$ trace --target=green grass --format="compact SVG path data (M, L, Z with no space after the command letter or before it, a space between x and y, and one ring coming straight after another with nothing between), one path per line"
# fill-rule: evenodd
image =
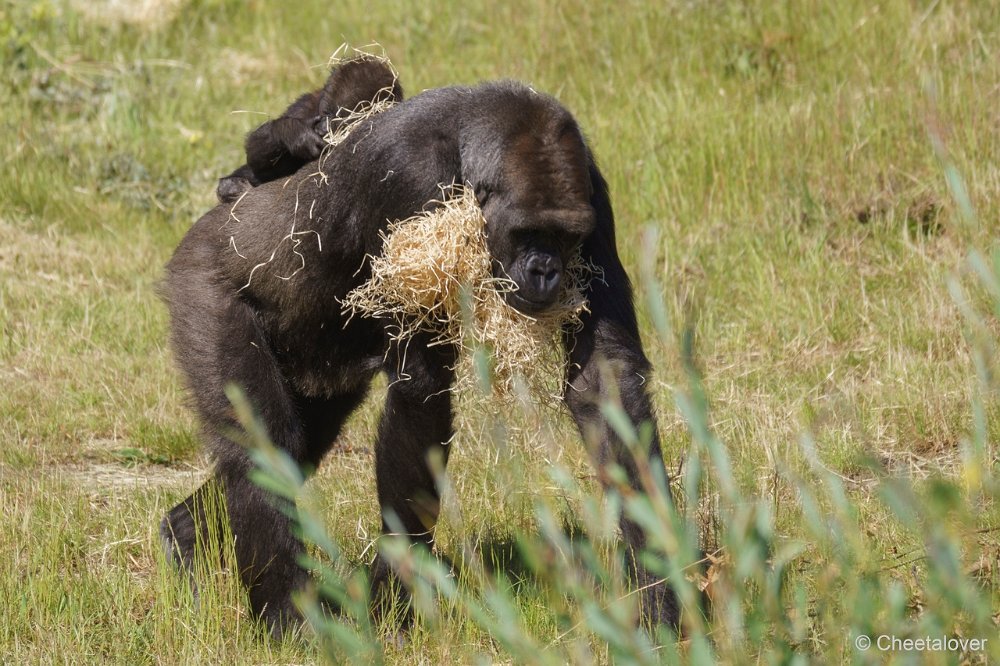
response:
M947 562L940 543L954 545L956 562L995 613L1000 606L1000 518L995 481L1000 415L995 390L997 311L966 256L996 248L1000 215L1000 7L988 2L677 2L421 4L397 1L281 4L214 0L144 3L164 10L163 19L121 16L119 2L0 2L0 408L0 657L5 661L301 663L318 659L322 648L309 639L272 643L255 631L232 579L217 573L197 604L160 555L156 527L163 513L198 484L208 468L166 344L166 314L154 291L170 252L193 221L214 203L215 180L241 162L242 135L324 78L325 59L341 42L382 44L408 91L506 76L557 95L578 117L611 184L621 257L636 280L668 470L688 475L693 460L704 459L709 476L699 485L685 475L673 487L707 546L747 546L738 517L766 506L767 544L804 548L789 564L790 640L774 614L742 640L730 620L717 619L711 636L719 659L733 663L777 658L786 644L815 661L878 661L882 655L853 652L849 631L883 626L980 632L982 619L936 598ZM455 559L471 547L511 567L512 543L538 531L546 506L568 524L583 523L597 484L567 419L508 417L504 438L491 437L488 417L471 407L461 413L440 535L441 550ZM313 505L342 550L342 575L369 559L378 527L370 448L383 389L376 389L310 487ZM510 588L520 624L549 655L608 662L617 649L578 616L587 599L566 603L560 581L525 574ZM505 661L518 652L469 615L468 597L454 598L402 645L385 648L389 663ZM709 406L709 419L731 462L740 503L726 501L708 444L691 435L674 395L691 391L680 336L689 327ZM878 466L913 482L921 513L911 521L892 507ZM844 522L842 543L816 535L803 490L815 493L820 516ZM966 220L945 178L948 164L962 177L976 215ZM949 279L965 286L975 316L970 318L949 290ZM670 330L656 334L655 304L663 302ZM552 479L552 463L581 483L562 487ZM756 601L735 593L727 595L752 619ZM474 592L485 584L471 570L460 576ZM837 509L835 479L854 508ZM614 547L607 534L596 549L607 562ZM801 448L804 435L815 441L815 460ZM990 660L1000 660L1000 640L991 639ZM678 648L697 662L696 641ZM924 654L948 664L958 655Z

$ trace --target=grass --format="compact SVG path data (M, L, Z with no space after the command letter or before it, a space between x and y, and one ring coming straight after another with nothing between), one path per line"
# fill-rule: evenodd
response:
M189 225L214 203L214 180L241 162L241 136L322 79L325 59L342 41L382 43L408 91L499 77L519 78L556 95L577 115L611 184L622 258L637 282L643 330L656 375L651 380L674 489L706 545L746 548L753 523L778 555L794 544L781 612L764 612L761 599L729 590L740 612L715 622L709 649L696 640L677 649L692 662L706 649L730 664L781 657L785 645L812 661L907 661L909 656L854 652L850 632L883 627L984 631L972 602L945 598L969 583L992 613L1000 606L1000 523L996 495L996 302L968 256L997 248L1000 60L1000 8L979 2L673 2L450 4L305 3L288 10L272 3L211 0L143 3L166 13L126 16L119 3L0 2L0 160L0 502L0 653L6 662L300 662L317 660L323 648L312 641L269 642L253 628L232 578L216 573L197 603L160 555L155 527L163 513L198 484L208 468L166 346L166 314L154 291L165 261ZM586 523L595 490L592 471L568 421L517 415L494 421L472 408L463 411L451 463L440 549L456 557L470 545L511 572L547 521ZM378 525L370 451L382 391L376 389L310 487L311 503L341 548L340 575L369 559ZM509 595L526 640L570 661L627 659L592 623L576 624L591 598L566 602L565 581L513 575ZM385 648L388 663L525 660L524 653L476 619L465 590L405 643ZM716 462L721 449L731 465L736 494L727 499ZM675 401L703 385L710 407L680 409ZM967 216L956 198L952 173L960 174L976 215ZM699 382L685 368L683 332L690 330ZM691 434L690 425L706 414L716 439ZM759 561L745 585L752 592L769 582ZM817 534L817 517L835 522L841 540ZM912 484L913 497L884 479L882 468ZM993 641L975 660L1000 660L1000 641ZM596 546L601 563L613 559L608 536ZM956 663L958 654L927 654L921 658ZM741 635L732 618L753 619ZM962 575L942 580L951 561ZM471 572L466 587L486 589Z

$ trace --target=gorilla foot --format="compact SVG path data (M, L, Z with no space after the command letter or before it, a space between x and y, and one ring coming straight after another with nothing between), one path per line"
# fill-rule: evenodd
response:
M168 560L181 568L192 572L196 547L198 543L203 541L205 533L203 520L199 521L202 525L200 531L196 519L196 515L203 519L204 511L197 506L199 503L197 497L201 489L171 509L162 520L159 529L162 547Z
M370 614L375 625L384 627L391 626L395 627L397 633L406 631L413 624L413 612L411 596L406 588L381 555L377 555L370 568Z
M217 196L221 203L232 203L236 201L247 191L253 188L253 184L244 177L228 176L219 179L217 187Z

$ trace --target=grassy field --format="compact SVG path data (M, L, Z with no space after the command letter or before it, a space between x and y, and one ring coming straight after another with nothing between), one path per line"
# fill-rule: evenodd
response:
M1000 487L998 483L1000 290L990 254L1000 247L1000 4L968 0L620 2L506 3L269 3L262 0L0 1L0 508L0 662L304 663L322 659L323 644L305 637L272 643L253 626L231 574L213 572L198 602L160 554L156 526L165 511L199 484L209 470L166 343L166 311L154 292L167 258L190 224L214 204L215 180L242 162L242 135L323 79L327 57L342 43L383 45L410 95L426 88L502 77L520 79L556 96L576 114L611 185L621 256L638 283L644 336L656 373L651 383L678 506L706 550L720 549L717 614L678 645L661 634L659 651L630 653L601 622L617 590L573 595L556 580L518 573L518 551L547 520L584 525L602 511L593 472L567 418L507 415L499 422L467 400L453 452L439 545L444 554L471 553L505 570L522 642L495 633L466 606L476 585L384 652L387 663L627 662L681 657L698 663L809 660L834 663L1000 662ZM370 452L383 389L375 390L309 488L310 502L342 549L342 573L370 561L379 525ZM892 633L990 638L986 652L888 653L855 649L855 635ZM607 538L596 546L602 561L612 559Z

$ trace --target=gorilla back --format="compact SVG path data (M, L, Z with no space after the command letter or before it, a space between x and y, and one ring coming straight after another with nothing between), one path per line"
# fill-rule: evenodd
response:
M318 465L377 372L385 371L391 380L375 446L377 495L383 515L394 514L414 541L430 545L440 499L427 459L434 450L446 461L452 430L451 386L457 350L412 338L405 353L390 342L382 321L360 318L344 321L339 300L371 275L365 257L381 253L381 232L393 220L409 217L441 197L441 187L457 182L473 186L487 222L487 243L498 275L507 275L519 288L507 297L512 306L529 314L548 308L569 257L578 250L604 270L605 280L592 283L584 326L564 341L568 369L563 395L598 465L619 464L639 490L636 460L603 420L598 404L612 380L633 422L654 421L644 379L650 368L640 345L629 280L618 258L608 189L572 116L553 99L518 84L506 82L426 92L360 124L346 140L284 182L269 182L248 192L235 207L219 206L194 224L168 264L164 293L170 310L172 346L189 387L215 462L214 478L224 488L240 573L254 609L276 633L298 616L289 595L309 578L295 561L303 546L290 532L288 520L246 476L251 466L244 450L225 435L236 425L223 390L228 382L240 386L257 409L274 442L308 470ZM160 530L170 556L182 566L191 566L196 541L212 529L200 508L204 486L166 515ZM645 542L641 529L621 518L630 574L639 586L646 620L677 622L675 596L640 564L637 557ZM377 615L405 596L386 563L377 556L372 568L373 610ZM647 455L662 470L658 436Z

